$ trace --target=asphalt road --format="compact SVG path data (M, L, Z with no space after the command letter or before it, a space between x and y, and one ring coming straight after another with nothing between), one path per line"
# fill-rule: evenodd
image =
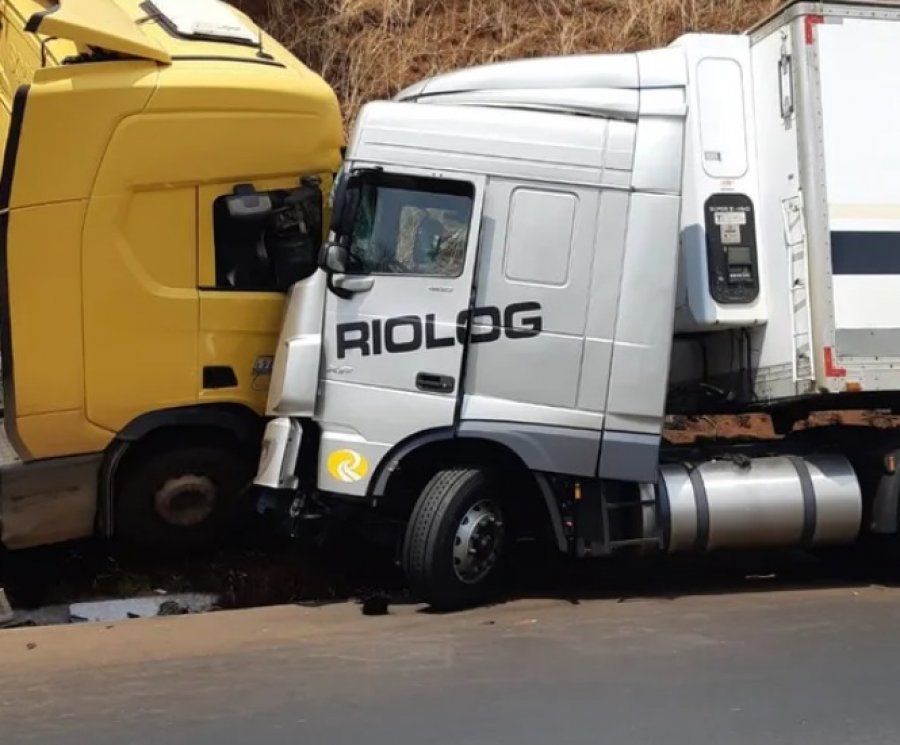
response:
M320 608L280 607L181 617L0 632L0 742L78 745L221 745L318 744L539 745L570 743L763 744L900 743L900 643L900 589L865 585L800 590L767 588L763 582L758 590L672 597L612 598L572 603L560 600L527 600L446 616L425 613L415 606L393 607L389 616L366 617L351 603Z

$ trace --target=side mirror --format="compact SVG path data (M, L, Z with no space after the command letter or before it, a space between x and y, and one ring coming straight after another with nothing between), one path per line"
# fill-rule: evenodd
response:
M329 291L343 299L350 299L357 288L345 287L343 279L352 282L359 278L345 276L348 254L348 249L339 243L329 242L324 244L320 256L320 265L326 274L326 285ZM360 278L366 280L371 284L371 277Z
M345 247L337 243L330 242L325 244L322 250L320 260L320 265L328 274L341 274L346 272L346 268L348 256L348 252Z
M234 188L234 193L226 198L226 206L230 217L243 220L260 220L268 218L273 213L273 206L271 198L268 194L258 192L250 185L239 185Z

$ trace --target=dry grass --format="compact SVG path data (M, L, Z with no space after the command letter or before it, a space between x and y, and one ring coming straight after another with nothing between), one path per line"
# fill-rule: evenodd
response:
M626 51L664 45L685 31L732 31L744 29L780 5L779 0L233 0L311 67L322 74L337 91L349 122L364 101L391 96L406 85L437 72L506 59L557 54Z

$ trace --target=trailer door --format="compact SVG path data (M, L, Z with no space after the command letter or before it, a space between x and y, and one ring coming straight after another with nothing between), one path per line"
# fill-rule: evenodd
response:
M896 136L900 115L900 15L896 11L877 18L828 17L809 32L811 63L818 62L821 93L821 124L822 158L813 179L824 184L828 219L823 243L830 245L818 277L813 277L813 289L822 288L827 295L813 305L824 362L824 385L836 390L843 389L847 377L863 384L863 388L897 389L900 385L896 364L900 356L900 139Z

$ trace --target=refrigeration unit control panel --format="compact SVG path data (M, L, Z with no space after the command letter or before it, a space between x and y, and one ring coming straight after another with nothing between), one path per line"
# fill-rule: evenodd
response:
M741 194L714 194L706 201L705 210L707 261L710 293L716 302L725 305L752 303L759 296L759 278L754 207L749 197Z

